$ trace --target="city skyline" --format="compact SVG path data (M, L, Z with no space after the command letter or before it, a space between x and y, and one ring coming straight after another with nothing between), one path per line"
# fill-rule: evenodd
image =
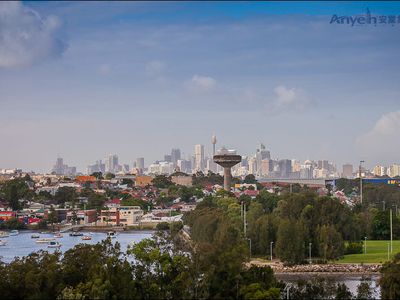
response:
M148 162L162 159L166 150L179 147L182 155L192 154L194 144L203 144L205 155L212 153L210 133L216 132L219 146L225 145L234 148L242 155L253 152L259 141L263 141L271 153L279 154L279 158L320 159L335 161L338 167L348 162L356 166L361 159L368 168L398 162L400 119L399 61L400 43L398 36L400 25L354 26L330 23L332 15L347 16L365 14L367 7L373 15L400 15L400 6L393 2L361 2L338 5L331 3L294 3L289 6L284 3L139 3L1 2L0 7L0 39L4 41L0 46L0 117L3 121L0 130L0 168L19 168L41 172L50 170L57 155L83 172L87 165L111 153L118 153L120 161L132 163L139 157L144 157ZM26 37L19 36L17 32L24 32Z

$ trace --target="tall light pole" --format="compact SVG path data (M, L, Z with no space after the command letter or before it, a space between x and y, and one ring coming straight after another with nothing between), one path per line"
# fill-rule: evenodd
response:
M244 230L244 235L246 238L247 234L247 227L246 212L246 205L244 202L243 214Z
M311 250L312 243L310 241L309 246L309 264L313 263L312 262L311 253L312 248Z
M367 240L367 237L365 237L364 240L365 240L364 247L364 254L368 253L367 252L367 242L366 244Z
M360 201L362 205L363 202L363 194L362 179L362 163L366 162L363 160L360 161L359 169L360 185Z
M390 247L388 246L390 246L388 242L387 244L387 259L389 262L390 258L390 254L389 256L390 250L389 252Z
M273 251L272 253L273 249L273 243L275 242L271 241L270 244L270 258L272 262L273 256Z
M390 251L392 254L393 250L393 232L392 228L393 230L392 209L390 209Z

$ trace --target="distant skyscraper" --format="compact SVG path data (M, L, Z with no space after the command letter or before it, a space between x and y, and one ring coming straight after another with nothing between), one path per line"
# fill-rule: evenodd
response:
M285 159L281 160L279 160L278 165L279 165L280 177L283 178L289 178L291 171L292 173L291 160Z
M166 154L165 156L164 154L164 161L167 162L171 162L171 155Z
M353 165L351 164L344 164L343 167L342 177L347 178L352 178L353 176Z
M118 160L118 156L116 155L111 155L111 154L107 157L105 165L106 169L106 172L114 173L118 171L119 167Z
M199 144L195 145L195 162L194 171L203 171L204 169L204 146Z
M177 163L177 161L181 159L181 154L180 149L172 149L171 152L171 161L174 165L175 167Z
M58 175L69 175L74 176L76 173L76 167L69 167L69 166L64 164L63 162L63 158L59 157L58 156L56 163L53 167L51 172Z
M144 158L142 157L140 157L136 159L136 168L137 168L143 171L144 169Z

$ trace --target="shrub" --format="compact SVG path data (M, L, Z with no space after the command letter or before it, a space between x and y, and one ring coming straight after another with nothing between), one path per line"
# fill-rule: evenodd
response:
M348 242L346 245L345 250L345 254L359 254L363 253L363 243L361 242Z

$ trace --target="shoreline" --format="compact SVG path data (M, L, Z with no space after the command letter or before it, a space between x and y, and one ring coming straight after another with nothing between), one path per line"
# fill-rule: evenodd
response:
M265 262L258 260L252 260L247 264L258 266L267 266L271 267L275 274L285 274L294 275L299 274L306 275L304 274L317 275L330 275L330 274L342 276L351 275L376 275L380 274L381 264L359 264L355 263L341 264L308 264L300 265L286 266L282 263L277 261L273 262Z
M125 228L105 227L85 227L76 231L83 232L97 232L106 233L110 231L115 231L119 233L152 233L156 232L156 230L145 228L141 229L133 228L123 229ZM52 233L59 232L59 228L54 228L54 232L51 228L49 229L25 228L27 229L18 229L19 233L41 233L39 232ZM13 229L2 229L0 231L9 232ZM72 231L70 230L63 233L68 233Z

